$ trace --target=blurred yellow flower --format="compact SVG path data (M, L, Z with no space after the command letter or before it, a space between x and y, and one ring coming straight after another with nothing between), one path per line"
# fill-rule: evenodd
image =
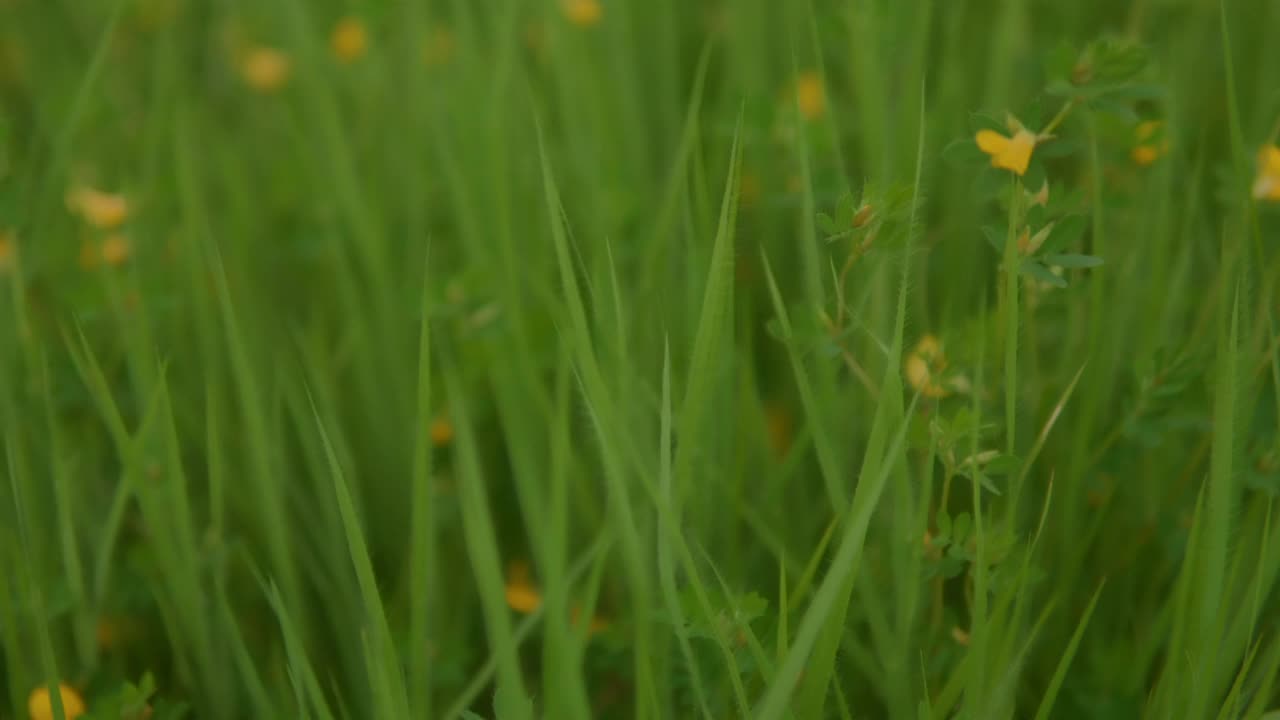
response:
M530 582L527 564L517 562L509 565L505 593L505 597L508 605L517 612L524 614L528 614L537 610L541 604L541 594Z
M101 258L109 266L119 266L129 259L131 255L131 244L127 237L121 234L114 234L104 239L101 246Z
M88 187L79 187L67 192L66 201L68 209L96 228L103 230L111 230L120 227L128 219L130 210L128 202L123 195L102 192Z
M1135 137L1138 144L1131 150L1131 157L1135 163L1141 166L1149 166L1168 151L1168 140L1162 134L1163 123L1159 121L1146 121L1139 124L1135 130Z
M602 7L599 0L562 0L562 9L566 18L572 23L581 27L589 27L598 24L602 17Z
M440 416L433 420L429 428L429 433L432 443L437 447L442 447L448 445L453 439L455 432L454 428L450 421L444 416Z
M1280 146L1270 145L1262 149L1259 154L1257 176L1253 189L1253 196L1258 199L1273 201L1280 201Z
M345 63L353 62L363 56L367 50L368 40L368 35L366 27L360 19L353 17L347 17L340 20L333 28L330 39L331 50L338 60Z
M452 58L456 47L456 42L452 32L445 26L436 26L429 32L423 47L423 60L429 66L436 66L445 64Z
M983 129L976 133L975 140L980 150L991 156L991 163L993 167L1010 170L1021 176L1026 172L1034 149L1038 141L1037 135L1028 130L1016 119L1010 116L1008 125L1012 135L1007 137L993 130Z
M130 258L132 251L131 243L126 236L116 233L107 237L100 242L86 241L80 248L79 263L83 269L90 270L98 267L104 263L109 266L117 267L123 264Z
M941 375L948 365L939 340L931 335L924 335L904 360L904 375L910 385L926 397L939 398L947 396L950 392L941 384Z
M511 609L522 614L531 614L541 607L542 600L540 592L530 580L527 563L519 562L509 564L505 593L506 602ZM592 634L605 630L609 625L608 621L596 615L589 623L589 630ZM571 621L576 625L579 620L580 610L575 606L571 611Z
M42 685L34 689L29 696L28 709L31 720L51 720L55 717L53 707L52 698L47 687ZM86 713L85 703L75 689L64 683L60 683L58 688L66 720L75 720Z
M795 89L797 104L801 113L806 119L813 120L822 116L826 109L826 102L825 89L821 78L815 71L806 71L797 78Z
M253 89L265 93L274 92L282 88L287 82L291 73L291 60L285 53L275 48L261 46L252 48L244 52L240 59L239 67L242 78L247 85Z
M15 235L11 232L0 230L0 275L7 273L14 265L17 254L17 245Z

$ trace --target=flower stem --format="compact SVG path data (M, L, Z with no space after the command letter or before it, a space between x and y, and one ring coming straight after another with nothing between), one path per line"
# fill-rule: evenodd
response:
M1078 102L1077 98L1070 98L1062 107L1054 118L1041 130L1039 134L1041 138L1051 135L1054 130L1063 122Z
M1006 424L1006 452L1013 455L1015 448L1016 396L1018 329L1018 281L1021 257L1017 247L1017 234L1022 193L1021 180L1015 177L1013 181L1008 220L1008 229L1003 261L1006 275L1005 296L1005 406Z

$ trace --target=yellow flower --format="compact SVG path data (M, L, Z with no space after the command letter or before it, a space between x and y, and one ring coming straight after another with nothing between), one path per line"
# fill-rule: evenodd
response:
M34 689L29 696L28 709L31 720L51 720L55 717L53 707L52 699L47 687L42 685ZM66 720L75 720L86 713L86 706L79 694L71 687L61 682L58 687Z
M511 609L522 614L529 614L539 610L542 602L540 590L530 581L528 567L524 562L516 562L509 565L505 593L506 602ZM589 631L593 634L608 628L608 621L596 615L589 623ZM580 611L575 606L571 611L571 622L576 625L579 621Z
M456 45L455 38L448 28L441 26L434 27L427 37L423 47L423 60L429 66L436 66L445 64L452 58Z
M1139 124L1134 132L1138 144L1131 150L1131 157L1135 163L1141 166L1149 166L1168 151L1168 139L1161 136L1157 142L1153 142L1161 132L1164 123L1157 121L1146 121Z
M1010 117L1007 123L1012 134L1010 138L988 129L979 130L975 137L978 147L992 158L991 163L993 167L1010 170L1021 176L1026 172L1034 149L1039 139L1037 135L1026 129L1014 118Z
M103 240L101 248L101 257L106 264L114 267L122 264L129 259L132 250L130 240L122 234L114 234Z
M1280 201L1280 146L1270 145L1261 150L1258 157L1258 165L1257 178L1253 187L1253 196L1258 199L1273 201Z
M5 274L14 266L17 254L17 244L13 232L0 231L0 275Z
M925 397L942 398L949 394L949 390L940 383L940 375L946 368L947 362L938 339L931 335L925 335L904 360L904 375L911 386L922 393Z
M239 65L242 78L249 87L260 92L269 93L277 91L287 83L291 72L291 61L285 53L277 49L266 46L251 48L242 55Z
M515 611L524 614L532 613L540 607L542 599L540 594L536 587L530 583L527 564L517 562L510 565L508 569L508 575L505 592L505 597L508 604Z
M82 187L71 190L66 197L67 208L93 226L102 230L111 230L120 227L128 219L130 210L126 198L122 195L101 192L92 188Z
M795 89L797 104L801 113L806 119L813 120L822 116L826 108L825 89L821 78L815 71L808 71L801 74L797 79Z
M79 260L81 267L86 270L91 270L98 267L104 263L109 266L117 267L125 263L130 257L132 253L131 243L126 236L116 233L107 237L100 242L87 241L81 246Z
M429 428L429 433L432 443L437 447L442 447L447 445L452 441L455 432L452 424L446 417L440 416L433 420Z
M358 59L365 54L368 43L368 34L365 26L360 19L353 17L347 17L340 20L333 28L330 39L331 51L340 62L348 63Z
M573 24L582 27L590 27L598 24L602 16L602 7L599 0L562 0L561 4L565 17Z

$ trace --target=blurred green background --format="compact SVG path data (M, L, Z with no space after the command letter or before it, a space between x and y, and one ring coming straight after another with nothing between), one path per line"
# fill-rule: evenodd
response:
M625 718L1260 718L1280 705L1280 546L1273 509L1280 487L1276 241L1280 240L1280 4L1266 0L1108 0L969 2L922 0L0 0L0 675L6 690L0 718ZM974 141L982 128L1035 144L1024 173L994 166Z

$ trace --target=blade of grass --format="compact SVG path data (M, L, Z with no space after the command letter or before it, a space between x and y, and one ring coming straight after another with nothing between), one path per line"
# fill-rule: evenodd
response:
M1051 680L1043 695L1036 714L1036 720L1048 720L1059 691L1063 683L1105 585L1105 580L1098 587L1080 619L1072 636L1058 663Z

